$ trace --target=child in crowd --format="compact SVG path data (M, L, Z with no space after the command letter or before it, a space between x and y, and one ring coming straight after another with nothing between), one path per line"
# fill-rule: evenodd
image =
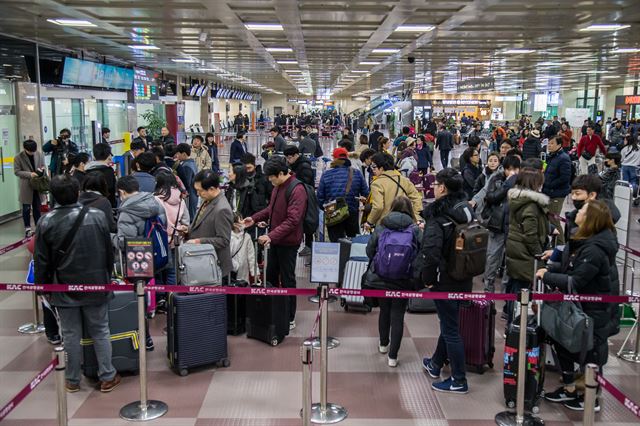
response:
M242 218L240 214L235 214L233 227L231 235L230 245L230 249L232 257L232 278L241 281L245 281L249 282L250 275L255 273L252 269L255 264L255 251L251 237L245 232Z

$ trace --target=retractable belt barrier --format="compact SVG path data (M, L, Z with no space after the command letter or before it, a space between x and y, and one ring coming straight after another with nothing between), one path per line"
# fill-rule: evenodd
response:
M640 418L640 404L631 400L626 396L617 388L602 376L599 374L595 377L598 383L627 409L637 417Z
M0 256L3 255L28 243L31 238L32 237L26 237L14 243L8 245L4 247L0 248Z
M5 418L49 375L54 371L54 369L58 364L58 360L54 358L44 369L40 372L17 394L4 406L0 410L0 423Z
M456 300L477 300L516 301L518 295L510 293L446 292L428 292L381 290L368 290L329 288L329 294L336 296L357 296L377 298ZM209 286L147 285L144 291L186 293L227 294L262 295L273 296L311 296L317 294L317 289L303 288L243 287ZM55 292L98 292L121 291L133 291L134 285L57 284L40 284L36 285L13 283L0 283L0 291ZM545 294L532 293L531 300L548 301L560 301L602 303L640 303L640 296L622 296L549 293Z

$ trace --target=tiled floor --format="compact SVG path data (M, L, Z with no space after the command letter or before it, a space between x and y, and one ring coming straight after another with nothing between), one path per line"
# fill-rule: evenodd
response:
M434 350L438 333L438 323L436 314L406 315L404 339L399 355L399 366L395 370L386 366L386 357L377 353L377 309L369 314L347 313L334 303L331 307L329 333L340 339L340 346L330 352L328 381L329 401L345 406L349 412L349 418L340 424L351 426L493 426L495 413L505 410L502 387L502 321L497 319L495 368L482 375L468 373L470 393L464 396L441 394L430 390L431 381L421 370L421 358ZM162 333L165 317L159 315L152 321L151 332L157 349L149 354L149 397L167 402L170 410L165 417L151 423L156 425L179 426L291 426L300 424L301 386L300 344L309 334L316 316L316 305L299 298L297 327L279 347L272 347L243 336L229 337L231 367L225 369L205 368L182 377L169 370L165 350L166 338ZM0 405L4 404L42 368L49 362L52 348L44 338L18 335L15 328L31 319L31 294L0 292ZM124 377L122 385L110 394L101 394L84 380L80 392L68 395L70 425L107 426L130 424L118 418L119 408L138 398L138 377ZM55 425L55 398L53 377L49 377L1 424L9 426L30 426ZM612 340L609 361L605 369L606 376L633 400L640 401L640 365L627 363L614 357L626 333L626 329ZM29 256L25 249L19 249L0 257L0 282L23 282ZM596 415L596 423L605 425L638 425L638 420L605 392L602 398L602 412ZM542 402L540 416L550 425L576 425L582 422L582 415L567 410L560 406ZM19 239L21 232L20 223L16 221L0 226L0 246ZM299 263L297 270L300 286L308 286L308 269ZM550 391L560 383L558 373L548 373L545 386ZM314 402L319 399L319 376L317 362L313 378ZM639 248L638 225L633 221L634 244Z

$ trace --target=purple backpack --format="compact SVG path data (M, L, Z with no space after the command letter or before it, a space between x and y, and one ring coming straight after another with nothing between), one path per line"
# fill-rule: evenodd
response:
M384 229L380 234L377 246L377 251L373 259L374 271L377 275L384 279L390 279L395 280L412 278L412 265L417 253L417 246L414 242L414 237L413 226L409 226L403 230Z

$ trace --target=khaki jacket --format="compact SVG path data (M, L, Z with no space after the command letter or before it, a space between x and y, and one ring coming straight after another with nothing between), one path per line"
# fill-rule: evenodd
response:
M370 224L377 225L389 212L392 204L395 198L399 196L406 196L411 200L415 215L416 220L420 219L420 214L423 209L422 200L422 195L415 187L410 180L403 176L402 177L398 171L395 170L391 171L385 171L371 183L370 193L372 209L367 220Z
M194 160L196 165L196 168L198 172L202 170L211 169L212 167L212 160L207 150L203 147L199 148L201 149L192 148L190 158Z

